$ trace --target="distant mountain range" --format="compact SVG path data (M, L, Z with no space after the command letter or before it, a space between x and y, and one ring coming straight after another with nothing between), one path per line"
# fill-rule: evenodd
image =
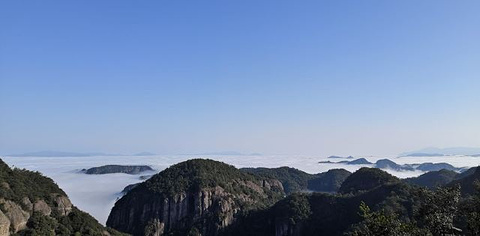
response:
M400 156L435 156L454 155L461 155L476 156L480 156L480 148L472 147L459 147L443 148L429 147L431 148L426 148L419 150L401 153Z
M435 163L427 162L423 163L405 164L401 165L394 162L388 159L383 159L379 160L374 163L370 162L364 158L361 158L350 161L340 161L336 162L328 161L320 161L319 164L335 164L358 165L372 165L372 167L382 169L389 169L397 171L411 171L418 170L426 172L431 171L438 171L444 169L452 171L461 172L465 171L465 168L458 168L451 165L447 163Z
M116 154L97 152L91 152L81 153L73 152L53 151L41 151L37 152L32 152L17 154L13 154L7 155L5 156L18 157L81 157L100 156L128 156L130 155L120 154ZM155 155L154 153L146 152L139 152L141 153L133 154L135 156L148 156Z
M4 156L17 157L80 157L101 156L152 156L157 154L149 152L141 152L134 154L121 154L97 152L74 152L54 151L45 151L31 152L16 154L9 154ZM192 153L190 154L182 154L180 155L211 156L261 156L264 154L258 153L244 153L233 151L221 151L219 152Z
M155 153L147 152L141 152L133 155L136 156L150 156L157 155Z
M263 154L259 153L245 153L234 151L222 151L218 152L208 152L202 153L188 154L191 155L198 155L215 156L260 156Z

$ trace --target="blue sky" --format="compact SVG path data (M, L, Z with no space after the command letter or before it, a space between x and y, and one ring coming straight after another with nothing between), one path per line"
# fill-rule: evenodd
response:
M9 153L44 150L123 152L191 153L229 150L275 154L302 154L315 155L346 154L376 155L391 154L431 146L480 146L480 14L480 2L474 1L232 1L1 1L0 9L0 153Z

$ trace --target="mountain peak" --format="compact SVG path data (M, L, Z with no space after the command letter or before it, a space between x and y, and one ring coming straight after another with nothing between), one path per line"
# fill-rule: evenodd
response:
M363 167L352 174L344 181L339 190L340 193L354 193L359 191L363 191L370 190L379 186L390 183L396 183L400 181L399 179L388 173L382 170L375 168L371 168Z

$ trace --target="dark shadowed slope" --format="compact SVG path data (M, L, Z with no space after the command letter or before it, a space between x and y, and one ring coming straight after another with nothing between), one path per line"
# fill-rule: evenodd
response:
M435 171L431 171L414 178L408 178L404 180L404 181L408 183L433 189L440 186L443 186L449 183L455 179L458 174L454 171L442 169L443 170Z

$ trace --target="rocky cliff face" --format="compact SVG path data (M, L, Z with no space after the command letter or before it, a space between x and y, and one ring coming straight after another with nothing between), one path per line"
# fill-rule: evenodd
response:
M0 220L0 222L5 221L5 224L0 231L11 232L16 233L22 230L27 229L27 225L28 221L35 212L44 216L49 216L53 213L60 216L65 216L69 214L72 210L72 205L69 199L64 196L58 195L54 195L54 207L50 207L44 200L37 200L33 205L28 197L23 198L23 203L24 207L20 206L23 204L18 204L13 201L0 198L0 204L2 207L2 214L0 214L0 219L2 215L6 217L6 220Z
M284 195L282 184L278 180L266 179L261 179L249 174L241 172L235 168L222 163L208 160L192 160L174 166L155 176L133 189L116 203L107 221L107 225L118 230L136 235L157 235L170 234L185 235L189 233L203 235L217 235L226 227L232 224L241 212L272 204Z
M10 221L8 217L0 210L0 236L8 236L10 231Z
M7 218L10 223L9 228L6 229L10 229L13 233L19 232L21 230L25 229L26 227L27 222L30 217L30 213L27 212L22 209L19 205L12 201L3 199L0 199L0 205L1 203L3 209L2 211L3 213Z

